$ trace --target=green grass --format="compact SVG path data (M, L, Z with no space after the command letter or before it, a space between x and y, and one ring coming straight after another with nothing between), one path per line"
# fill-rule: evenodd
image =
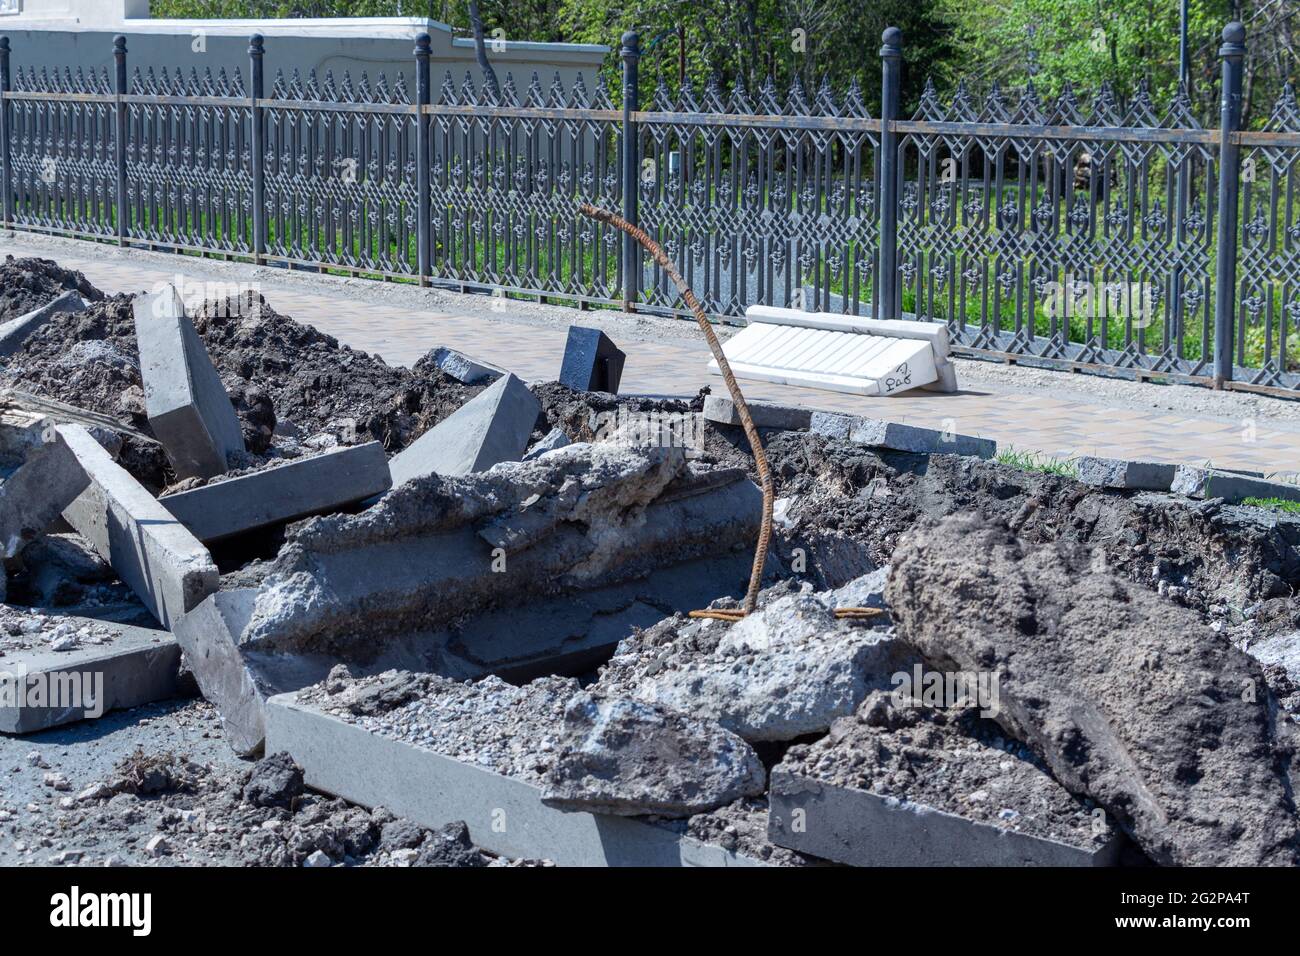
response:
M998 463L1024 471L1050 474L1074 478L1078 478L1078 467L1073 459L1060 459L1029 451L1019 451L1013 448L998 452L994 459Z
M1242 504L1293 514L1300 514L1300 501L1289 500L1273 497L1263 498L1252 497L1243 499Z

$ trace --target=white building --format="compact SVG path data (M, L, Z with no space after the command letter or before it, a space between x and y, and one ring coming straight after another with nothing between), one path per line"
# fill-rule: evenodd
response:
M235 68L248 80L248 39L253 34L264 35L267 92L278 70L289 76L296 67L304 76L313 68L321 78L330 70L338 80L348 71L355 82L363 71L373 80L382 72L393 82L400 72L414 96L414 38L423 32L431 36L431 72L434 96L449 70L459 88L468 72L481 85L472 39L454 36L447 24L420 18L369 18L233 20L180 20L150 19L149 0L0 0L0 34L10 38L11 67L105 68L113 75L113 38L120 33L127 38L128 68L176 68L232 72ZM589 91L609 47L591 44L560 44L514 40L507 36L489 38L488 56L501 84L509 72L522 94L535 72L547 90L558 72L567 91L581 72Z

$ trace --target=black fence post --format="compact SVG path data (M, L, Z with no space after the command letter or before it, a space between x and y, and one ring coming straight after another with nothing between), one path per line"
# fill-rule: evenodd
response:
M0 177L3 189L3 228L11 231L14 227L14 189L11 160L11 137L9 101L2 96L10 91L10 41L7 37L0 37Z
M260 103L264 95L264 37L258 33L250 37L249 53L250 61L250 152L251 156L253 237L252 241L255 263L262 264L265 260L267 237L265 194L265 120L263 108Z
M898 202L898 145L893 123L898 117L902 61L902 31L894 26L883 31L880 53L882 60L882 86L879 172L879 274L877 296L879 311L875 318L891 319L900 318L901 302L898 287L897 248Z
M427 32L417 36L414 53L416 60L416 99L415 126L416 130L417 230L417 260L419 283L423 286L428 284L428 278L431 274L432 250L430 166L429 145L429 123L431 118L425 109L431 102L430 68L431 40Z
M116 234L119 245L126 246L128 201L127 192L127 105L124 98L128 94L127 75L127 44L125 35L117 35L114 39L115 83L115 142L116 180Z
M639 225L639 125L632 117L638 109L638 65L640 56L638 32L628 31L622 35L621 57L623 64L623 96L621 164L623 168L622 199L622 216L629 224ZM623 234L623 297L622 304L624 311L632 312L639 297L641 252L639 244L631 236Z
M1240 21L1228 23L1222 33L1223 43L1219 51L1222 62L1217 253L1215 316L1214 386L1218 390L1233 379L1238 241L1238 208L1240 173L1240 148L1234 137L1240 127L1242 88L1242 66L1245 53L1245 27Z

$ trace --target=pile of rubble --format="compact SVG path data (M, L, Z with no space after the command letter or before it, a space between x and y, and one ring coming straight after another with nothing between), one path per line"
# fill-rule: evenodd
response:
M218 712L221 738L239 756L275 755L237 773L145 751L119 777L165 765L164 815L193 837L184 852L149 853L157 860L200 862L216 853L273 865L456 864L546 860L562 864L934 865L1295 864L1300 843L1292 781L1300 723L1300 611L1290 593L1300 577L1300 519L1236 503L1265 478L1118 462L1085 462L1079 479L1019 471L994 461L991 441L771 404L753 407L778 484L775 533L758 610L736 623L686 612L740 606L761 514L753 460L730 401L706 394L689 403L616 395L623 354L590 329L572 336L559 382L533 384L448 349L435 349L408 371L346 348L249 296L188 310L173 288L109 299L51 263L8 263L33 276L0 362L0 529L9 604L0 603L0 671L82 692L80 701L0 700L0 732L22 734L198 691ZM92 832L137 795L113 779L68 806Z

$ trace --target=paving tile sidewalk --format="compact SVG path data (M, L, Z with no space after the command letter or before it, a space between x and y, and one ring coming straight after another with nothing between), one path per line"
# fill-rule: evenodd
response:
M748 398L831 409L995 439L1001 447L1067 457L1083 454L1254 469L1272 473L1300 472L1300 430L1264 418L1254 422L1142 409L1037 391L965 387L956 396L916 391L889 398L870 399L799 387L747 381L741 383ZM566 337L562 327L515 323L486 309L483 297L465 295L463 311L436 311L350 299L345 288L322 292L287 275L283 281L260 281L261 292L277 311L311 324L355 348L379 354L392 364L411 364L432 347L449 346L510 369L526 380L553 379L558 375ZM629 357L621 385L624 392L690 397L707 384L722 392L722 379L707 372L708 348L700 338L624 342ZM101 255L88 243L85 253L56 253L39 245L24 246L21 235L0 245L0 252L54 258L67 267L78 269L105 292L137 292L174 279L177 268ZM572 323L583 324L585 314L572 310ZM1063 386L1071 377L1062 373Z

